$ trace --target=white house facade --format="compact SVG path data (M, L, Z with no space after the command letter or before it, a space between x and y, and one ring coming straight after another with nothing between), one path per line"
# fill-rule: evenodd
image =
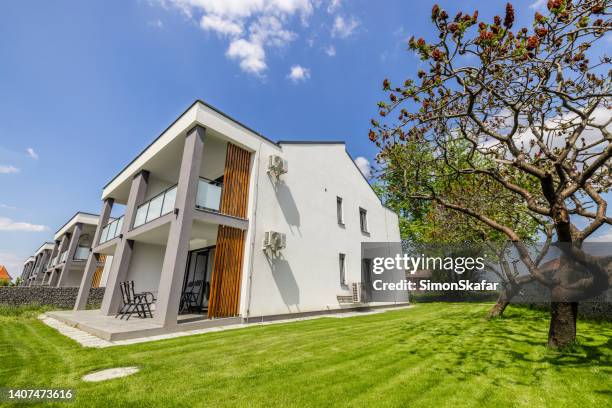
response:
M81 280L75 311L84 310L97 265L102 257L112 256L104 298L99 312L100 316L114 316L122 306L121 282L133 281L136 292L150 292L156 297L152 323L158 326L170 328L180 323L180 314L187 313L207 320L225 318L268 319L352 308L378 306L368 302L361 284L365 266L361 259L361 242L400 242L398 216L383 205L346 151L343 142L273 142L203 102L197 100L156 139L103 188L101 213ZM394 304L407 303L407 294L397 298ZM111 219L110 213L118 214L118 206L123 207L123 215Z

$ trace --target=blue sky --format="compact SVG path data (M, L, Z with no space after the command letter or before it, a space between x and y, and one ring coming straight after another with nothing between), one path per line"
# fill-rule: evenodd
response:
M98 213L102 186L198 97L206 101L274 140L346 140L350 155L372 161L376 149L367 139L370 118L376 111L376 102L382 97L381 84L383 77L402 79L416 71L420 60L406 51L406 41L412 34L427 36L432 32L429 17L433 1L235 0L32 1L0 1L0 239L0 264L5 263L13 276L20 273L21 262L78 210ZM440 2L451 12L478 8L483 17L503 13L505 1ZM515 2L518 24L533 16L534 9L544 2Z

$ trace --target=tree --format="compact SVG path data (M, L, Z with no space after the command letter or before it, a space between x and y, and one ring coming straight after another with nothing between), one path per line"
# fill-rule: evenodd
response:
M412 189L407 195L415 207L433 203L461 214L504 235L516 248L534 280L551 289L551 316L548 345L560 348L575 341L577 301L597 295L611 285L610 259L594 259L580 250L583 241L605 224L612 225L604 196L612 185L611 82L610 57L597 54L596 46L611 28L608 0L549 0L547 16L535 12L533 27L514 30L514 10L511 4L506 5L504 18L497 16L490 22L480 21L477 10L471 14L458 13L453 19L437 5L433 7L431 17L439 35L434 42L411 38L409 48L419 54L427 68L397 86L385 78L382 88L388 93L389 101L379 103L379 119L373 119L369 137L380 149L379 158L386 172L411 168L405 162L388 160L396 146L416 141L424 152L416 166L429 169L411 174ZM480 181L479 194L497 187L543 224L551 224L556 243L563 243L564 253L586 266L588 276L573 280L568 266L553 270L539 266L529 253L524 238L508 220L490 210L499 204L481 206L449 189L447 185L468 184L475 176Z

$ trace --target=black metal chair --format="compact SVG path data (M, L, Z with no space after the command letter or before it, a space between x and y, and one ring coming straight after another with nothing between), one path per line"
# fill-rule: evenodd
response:
M120 317L121 320L125 316L127 321L134 314L138 314L138 316L142 318L153 317L150 306L155 300L154 295L150 292L135 293L134 288L134 281L120 282L120 288L122 297L123 305L114 318Z
M183 294L181 301L181 305L180 309L182 313L186 310L192 312L199 307L199 299L202 288L203 280L197 280L189 283L188 282L187 289Z

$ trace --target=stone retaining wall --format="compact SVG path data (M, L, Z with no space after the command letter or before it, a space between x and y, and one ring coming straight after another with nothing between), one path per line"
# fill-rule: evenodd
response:
M13 306L17 306L25 304L36 304L45 305L58 308L73 308L78 294L78 287L65 287L55 288L57 287L36 286L30 287L18 286L16 287L0 287L0 304L7 304ZM101 304L105 289L105 287L99 288L91 288L88 301L88 308L98 308Z

